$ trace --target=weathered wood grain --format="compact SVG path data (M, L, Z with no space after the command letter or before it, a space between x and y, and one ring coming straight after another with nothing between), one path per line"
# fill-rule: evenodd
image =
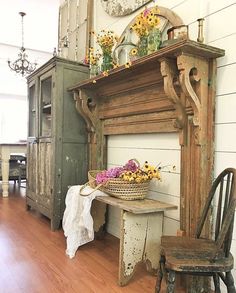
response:
M107 196L105 197L96 197L96 200L100 201L107 204L123 209L123 210L131 212L135 214L143 214L148 213L165 211L166 210L177 209L177 206L155 200L149 199L137 200L129 201L116 198L116 197Z

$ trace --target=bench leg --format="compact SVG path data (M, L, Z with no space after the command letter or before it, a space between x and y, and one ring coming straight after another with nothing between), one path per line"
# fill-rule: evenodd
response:
M136 265L141 262L145 263L148 271L153 273L157 270L159 262L159 254L160 240L162 233L163 212L144 214L135 214L127 211L121 210L121 222L119 266L119 278L118 282L120 286L126 285L132 277L135 271Z

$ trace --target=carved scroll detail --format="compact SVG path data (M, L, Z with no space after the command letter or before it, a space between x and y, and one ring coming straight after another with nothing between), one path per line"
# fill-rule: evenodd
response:
M200 125L200 121L201 105L200 100L193 88L190 79L191 70L198 74L193 74L192 77L195 81L200 81L199 71L200 65L198 60L196 63L196 58L190 56L182 55L178 57L177 62L178 69L180 70L179 79L182 90L186 96L190 103L192 107L194 112L193 123L196 127Z
M76 108L79 113L84 119L86 123L87 127L87 130L90 132L95 132L96 124L96 120L95 116L91 111L88 106L88 98L86 94L81 90L79 92L75 91L74 94L74 99L76 102Z
M208 65L207 61L196 57L183 54L177 57L177 64L179 71L180 69L179 79L182 90L186 96L193 110L194 114L192 118L192 122L195 127L194 135L195 137L195 142L200 145L205 144L206 142L207 116L209 104L208 106ZM193 87L193 82L195 82L195 87Z
M173 61L165 58L164 58L160 60L161 68L161 73L164 79L164 90L168 97L173 103L175 107L177 113L177 117L174 126L177 128L182 129L185 127L186 121L186 117L187 119L185 108L179 96L178 96L174 87L174 79L177 78L178 74L177 72L177 68Z

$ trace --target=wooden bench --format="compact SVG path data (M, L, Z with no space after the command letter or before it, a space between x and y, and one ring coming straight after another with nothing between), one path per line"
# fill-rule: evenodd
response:
M149 199L129 201L107 196L109 197L96 197L95 205L97 203L104 205L108 205L116 207L120 209L121 213L120 241L119 264L119 270L118 283L121 287L127 284L134 274L136 265L141 262L146 263L147 271L152 272L157 270L159 262L159 253L160 241L163 229L163 219L164 211L178 208L176 206L155 200ZM99 225L101 228L105 221L105 217L98 211L92 211L95 225Z

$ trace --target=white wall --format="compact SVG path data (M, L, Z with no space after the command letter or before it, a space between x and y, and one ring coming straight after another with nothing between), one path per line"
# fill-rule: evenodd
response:
M215 129L216 133L215 154L215 161L214 176L218 175L225 167L236 167L236 117L235 113L236 105L236 84L235 80L236 70L236 56L235 52L236 28L234 20L236 13L236 2L232 0L202 0L198 1L194 0L159 0L157 4L171 9L178 14L189 27L190 38L196 41L197 35L197 25L196 18L205 17L204 28L204 33L205 43L214 46L225 49L226 55L218 60L216 103L216 120ZM171 163L175 163L179 167L179 153L178 138L174 135L152 135L124 136L110 137L108 140L108 167L115 165L121 165L129 158L135 157L141 161L148 160L156 162ZM150 192L151 196L179 205L179 168L175 174L163 174L163 182L156 186L153 184ZM101 29L111 29L120 35L135 14L120 18L114 18L107 15L103 10L100 1L95 1L95 15L94 19L95 29L98 33ZM165 214L164 233L170 234L175 234L178 227L179 214L175 212L169 212ZM113 208L110 212L110 221L108 227L109 232L115 235L119 235L119 227L118 229L119 217L117 212ZM236 224L235 225L231 252L232 251L236 260ZM233 273L236 280L236 265Z
M2 43L19 46L21 45L21 17L18 13L22 11L26 13L24 20L24 31L25 47L42 51L53 52L53 48L57 46L58 22L59 5L61 1L57 0L12 0L8 1L1 1L0 10L0 42Z
M12 0L10 1L1 1L0 8L0 28L0 74L1 78L0 87L0 101L1 105L0 118L0 141L13 140L20 134L22 139L26 139L27 127L27 118L24 116L27 115L27 88L26 79L8 68L7 60L14 61L18 58L19 50L22 44L21 33L21 17L18 13L22 11L26 13L24 20L24 45L29 62L36 62L38 67L50 59L53 55L54 47L57 47L58 37L58 26L59 0ZM5 120L4 115L9 116L13 114L13 110L9 111L8 102L4 103L8 98L12 104L12 108L16 108L16 101L20 100L19 105L21 105L23 118L19 121L18 127L22 130L15 134L8 129L14 129L16 133L18 128L14 128L12 124L7 126L7 129L3 123ZM16 124L13 118L13 123Z
M129 159L134 158L138 160L142 166L146 160L152 165L156 166L160 164L160 166L168 166L162 170L162 178L161 182L157 180L152 180L148 196L152 198L171 203L179 207L180 191L180 150L178 134L174 133L175 134L156 134L136 135L117 135L108 137L108 168L120 165L124 165ZM177 209L173 211L169 211L165 213L164 222L164 230L165 234L176 234L176 230L179 229L179 213ZM115 208L110 208L109 213L109 219L107 228L108 232L118 237L119 237L119 210ZM172 166L176 166L176 170L174 172Z

